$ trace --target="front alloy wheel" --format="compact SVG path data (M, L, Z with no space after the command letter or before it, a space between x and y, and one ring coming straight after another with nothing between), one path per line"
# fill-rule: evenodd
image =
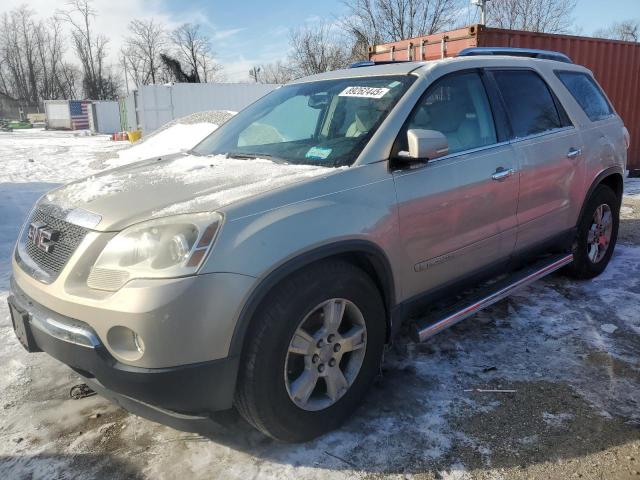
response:
M286 388L290 398L298 407L310 411L322 410L331 406L345 394L356 378L360 371L366 350L366 325L362 314L355 304L346 299L333 298L317 306L302 320L290 342L284 370Z
M335 428L352 415L379 371L386 335L385 307L379 289L368 274L354 264L334 259L317 263L294 273L272 290L260 305L249 327L241 361L235 403L238 410L247 421L265 434L282 441L297 442L309 440Z

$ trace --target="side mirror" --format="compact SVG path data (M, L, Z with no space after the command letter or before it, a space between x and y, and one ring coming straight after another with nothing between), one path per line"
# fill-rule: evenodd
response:
M401 158L405 158L409 160L431 160L448 154L448 141L444 134L438 131L422 129L409 129L407 135L409 152L400 152Z

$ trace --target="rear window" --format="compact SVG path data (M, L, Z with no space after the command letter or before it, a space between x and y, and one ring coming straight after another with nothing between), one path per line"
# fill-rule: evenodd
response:
M511 122L514 136L520 138L541 133L560 128L564 126L552 95L546 84L537 73L525 70L516 71L494 71L493 74L504 99Z
M587 74L576 72L557 72L558 77L569 91L591 121L597 121L608 117L613 114L612 108L600 88L593 79Z

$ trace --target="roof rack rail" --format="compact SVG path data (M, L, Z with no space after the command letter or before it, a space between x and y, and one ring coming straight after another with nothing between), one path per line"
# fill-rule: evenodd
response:
M470 56L493 55L497 55L516 56L542 59L553 60L565 63L574 63L569 56L563 53L554 51L522 48L502 47L472 47L462 50L457 56Z
M404 60L382 61L377 61L368 60L364 61L360 61L352 63L349 68L356 68L373 66L380 65L392 64L403 63L408 63L408 61Z

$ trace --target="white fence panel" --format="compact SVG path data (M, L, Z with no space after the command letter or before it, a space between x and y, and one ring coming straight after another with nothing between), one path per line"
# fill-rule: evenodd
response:
M141 122L142 129L144 133L148 133L156 129L175 118L173 115L173 110L171 86L159 85L148 85L138 88L138 101L137 109L141 118L137 119Z
M222 110L239 111L271 91L279 85L252 84L233 84L215 83L193 84L182 83L170 85L151 85L143 86L138 89L138 120L144 134L148 134L171 120L185 116L195 112L211 110ZM131 118L127 119L131 124Z
M96 131L105 134L111 134L120 131L120 116L119 105L117 101L100 101L94 103L96 122Z

